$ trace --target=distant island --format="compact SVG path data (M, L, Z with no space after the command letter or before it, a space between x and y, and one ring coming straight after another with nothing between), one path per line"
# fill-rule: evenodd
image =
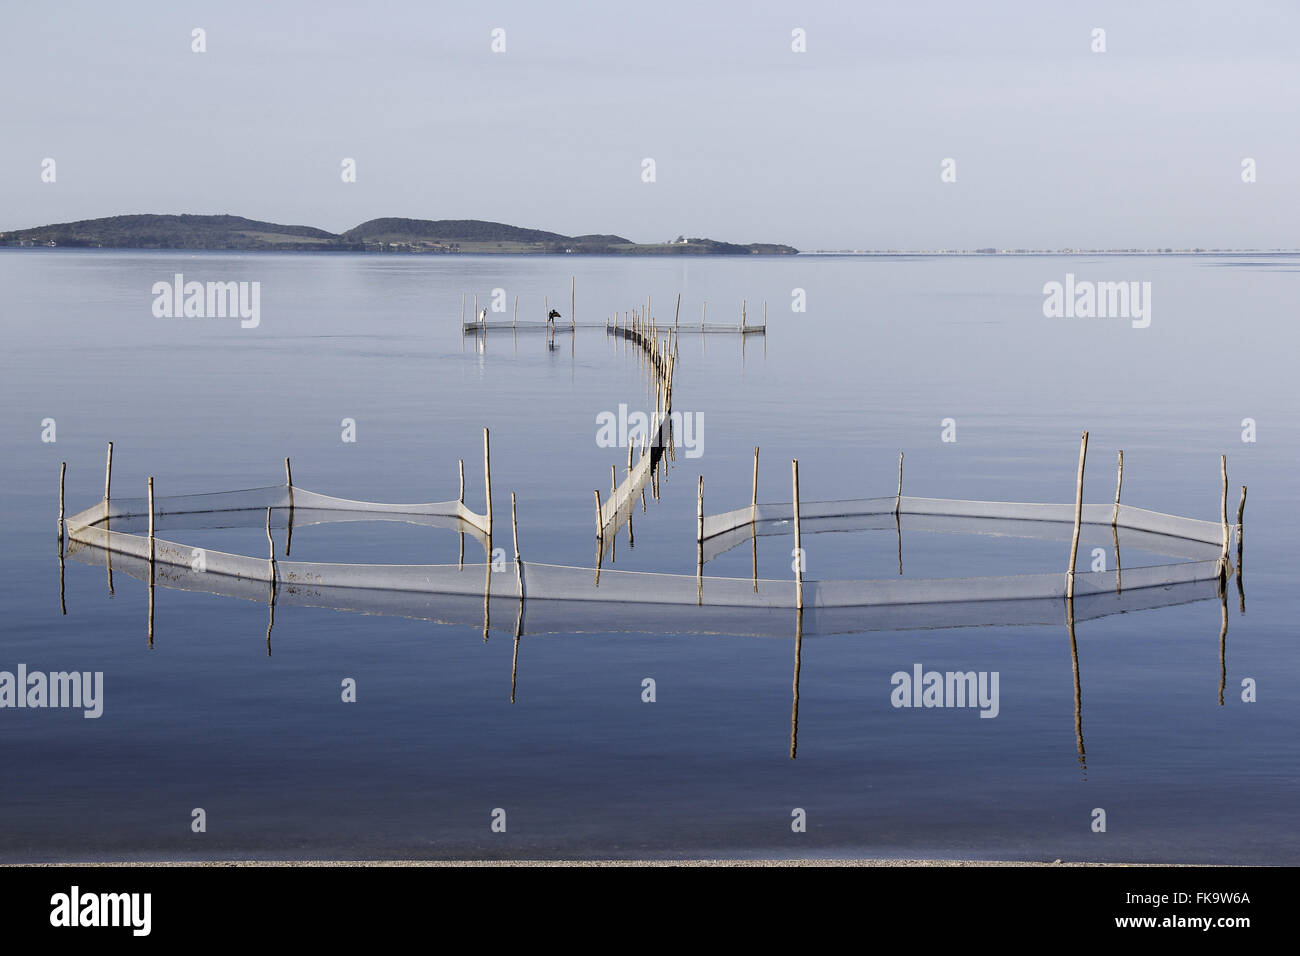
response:
M439 254L713 255L791 255L799 251L787 245L764 243L735 244L711 239L681 237L661 243L637 243L614 234L573 236L479 220L429 220L398 218L375 218L338 235L309 226L279 224L226 215L124 215L0 232L0 246L184 250L271 251L309 252L314 251Z

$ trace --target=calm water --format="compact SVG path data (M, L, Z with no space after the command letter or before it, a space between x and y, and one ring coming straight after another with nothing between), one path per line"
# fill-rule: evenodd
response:
M6 347L0 355L4 484L0 669L104 671L103 717L65 710L0 710L0 859L840 855L1300 863L1294 816L1300 793L1300 713L1293 576L1297 492L1293 306L1300 287L1297 258L821 258L713 260L205 255L31 250L0 253ZM592 496L626 452L596 446L596 413L654 406L636 357L593 328L549 351L538 334L492 333L482 348L458 335L461 294L520 296L521 318L540 319L544 296L568 316L569 276L576 275L578 320L592 322L645 301L668 323L680 290L683 320L738 321L742 297L754 320L768 301L767 337L682 336L674 407L704 417L702 457L679 456L614 566L694 574L695 479L703 473L711 513L748 502L753 445L762 446L761 500L785 500L795 456L805 499L892 495L901 449L909 494L994 500L1071 501L1080 431L1091 430L1087 499L1113 498L1115 450L1125 449L1125 501L1166 512L1217 519L1220 453L1228 454L1232 508L1247 483L1245 609L1230 586L1224 705L1220 706L1219 599L1091 619L1077 626L1083 760L1079 758L1071 649L1064 621L1043 625L808 634L801 644L797 760L790 759L794 613L787 638L678 633L641 610L611 633L591 633L581 617L520 640L512 704L513 620L483 636L482 626L293 606L278 608L268 657L265 604L159 587L153 649L146 642L147 587L133 577L69 559L61 614L56 530L58 463L66 461L70 513L101 497L105 442L115 441L115 494L177 494L277 484L291 455L296 484L327 494L388 502L454 499L457 458L466 458L467 502L482 510L481 426L491 426L496 514L518 493L520 547L525 559L590 567L595 555ZM908 574L983 575L1063 569L1069 550L1057 541L904 533ZM396 524L296 529L293 556L305 560L454 563L456 534ZM179 271L189 279L260 281L262 324L153 318L151 286ZM1082 279L1151 281L1153 321L1043 318L1041 287L1069 271ZM894 709L889 677L911 667L1000 673L1000 712L995 720L968 709ZM893 530L808 536L810 578L896 575ZM254 528L172 533L185 542L263 555L264 533ZM790 577L789 537L760 538L759 574ZM709 573L748 575L747 545L711 561ZM207 833L190 832L194 807L207 811ZM807 811L807 833L791 832L792 808ZM792 289L807 290L807 312L791 312ZM340 701L342 679L356 679L357 702ZM507 811L507 832L490 831L493 808ZM1245 417L1257 420L1258 442L1240 440ZM956 419L956 443L939 440L944 418ZM1091 832L1093 808L1107 811L1106 833ZM1257 681L1257 703L1240 700L1244 678ZM356 420L356 442L341 441L342 419ZM641 701L643 678L656 681L656 702ZM41 441L45 418L56 420L56 443Z

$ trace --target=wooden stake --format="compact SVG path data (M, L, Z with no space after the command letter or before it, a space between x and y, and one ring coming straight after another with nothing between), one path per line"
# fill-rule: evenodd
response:
M677 294L674 321L674 331L678 329L680 311L681 295L680 293Z
M702 474L698 480L697 503L697 605L702 605L703 593L703 570L704 562L703 541L704 515L703 494L704 482Z
M64 535L65 496L64 492L65 486L66 461L61 463L59 486L59 507L58 530L58 540L61 545Z
M478 306L478 302L477 293L474 296L474 313L475 317L476 325L481 322Z
M747 318L746 320L747 303L742 299L742 314L741 331L743 336L746 325Z
M485 426L483 430L485 473L485 488L487 535L491 540L493 525L493 515L490 470L490 448L489 429Z
M512 329L517 328L518 305L519 297L517 294L514 301L514 310L512 324Z
M462 292L461 317L461 327L464 331L464 318L466 299L466 294Z
M754 446L753 474L752 487L751 512L751 523L756 524L759 459L760 446Z
M576 329L576 321L575 308L576 306L575 277L571 275L571 331Z
M611 501L616 493L616 466L611 464Z
M513 543L515 554L515 560L517 572L517 581L520 598L523 599L522 563L519 548L516 509L516 497L513 491L511 493L511 510Z
M288 490L289 507L291 511L294 507L294 492L291 469L290 458L286 456L285 461L286 483Z
M898 480L896 500L896 505L894 511L895 516L899 515L901 511L901 498L903 479L903 469L904 453L900 451L899 457Z
M1067 575L1067 598L1073 601L1075 569L1081 526L1082 502L1084 476L1088 436L1088 432L1084 431L1082 436L1076 486L1076 501L1069 569Z
M802 610L804 602L803 597L803 554L801 546L800 505L798 465L798 459L793 459L792 464L792 487L795 551L796 597L796 608Z
M458 501L463 506L464 502L465 483L464 478L464 463L463 459L458 459L459 481L459 488Z
M1222 539L1221 572L1226 574L1229 548L1229 529L1227 517L1227 507L1228 481L1226 467L1226 455L1222 455L1221 460L1222 490L1221 505Z
M1123 449L1118 451L1118 460L1117 483L1112 522L1112 528L1117 526L1118 513L1120 504L1122 485L1123 461Z
M767 304L765 299L763 305L763 327L765 331L767 321Z
M603 527L601 501L598 490L594 490L595 502L595 513L597 533L598 539L603 539Z
M152 568L155 557L155 539L154 534L155 530L154 509L154 480L151 475L148 479L148 505L149 509L148 522L149 556L150 567Z
M697 507L697 541L702 542L704 538L704 506L703 502L704 484L703 476L701 475L698 480Z
M107 451L104 499L108 501L111 495L111 475L113 448L113 441L108 442Z

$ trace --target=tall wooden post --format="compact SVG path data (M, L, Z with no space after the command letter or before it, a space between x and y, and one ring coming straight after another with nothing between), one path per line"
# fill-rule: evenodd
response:
M704 508L703 501L704 485L703 476L701 475L698 480L697 503L697 541L701 543L704 539Z
M485 488L487 535L491 540L493 527L493 512L491 488L490 463L490 448L489 429L485 426L483 430L485 473Z
M896 503L894 511L895 517L901 513L901 497L903 481L903 470L904 454L901 450L899 456L897 492L896 495Z
M575 312L576 304L576 290L575 277L571 275L571 307L570 311L571 319L571 331L576 330L576 316Z
M600 496L598 490L594 490L595 502L595 514L597 535L598 539L603 539L603 531L602 510Z
M464 474L464 463L463 458L458 459L459 483L459 488L458 501L462 506L464 503L465 485Z
M1222 490L1221 501L1222 544L1221 549L1221 573L1226 574L1228 559L1230 535L1227 514L1228 479L1226 468L1226 455L1222 455L1221 460Z
M793 459L792 464L792 494L794 529L795 552L796 598L796 608L801 611L804 605L803 582L803 553L801 545L800 502L798 464L798 459Z
M104 498L107 503L111 496L111 474L113 450L113 442L109 441L107 449Z
M511 511L513 544L515 555L515 559L517 574L517 582L520 599L524 596L523 588L522 567L522 563L519 548L517 523L516 508L516 497L513 491L511 493Z
M154 480L151 475L148 479L148 538L149 548L148 553L151 572L152 577L152 569L155 556L155 535Z
M1076 485L1076 497L1074 523L1071 548L1069 569L1067 575L1067 598L1073 601L1074 593L1075 570L1081 526L1083 486L1088 436L1088 432L1084 431L1082 436Z

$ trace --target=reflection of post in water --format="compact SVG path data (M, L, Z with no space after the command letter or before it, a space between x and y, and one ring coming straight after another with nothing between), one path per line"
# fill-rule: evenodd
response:
M517 668L519 648L524 626L524 613L525 603L521 597L519 604L514 640L512 663L511 688L510 702L514 704L517 679Z
M1247 491L1247 486L1243 485L1236 518L1237 552L1236 580L1239 596L1241 614L1245 614L1245 602L1242 566L1243 550L1243 522Z
M802 623L803 608L796 608L796 615L794 668L792 686L792 708L790 750L790 759L796 759L797 749L797 733L800 681L801 661Z
M110 597L114 594L112 563L112 557L110 511L111 475L113 443L109 441L107 451L106 470L104 500L104 524L107 581Z
M274 582L272 582L269 592L268 605L268 624L266 634L266 640L267 656L270 657L272 653L271 642L271 634L275 618L275 612L276 598L277 594Z
M1074 617L1074 599L1067 596L1066 603L1067 619L1066 623L1070 642L1074 689L1074 708L1076 739L1080 765L1086 775L1086 756L1082 731L1082 712L1080 675Z
M155 569L154 506L154 490L153 479L151 475L148 479L148 617L147 629L148 647L153 648L155 597L154 576Z
M66 616L65 588L65 572L64 549L62 540L59 541L59 588L61 612Z
M900 576L903 575L902 548L901 541L901 517L897 511L894 515L896 523L897 547L897 552L898 572Z
M492 551L490 535L487 549L488 559L485 563L485 570L483 624L483 642L487 642L489 637L490 617L490 585L492 570L491 555Z
M269 617L266 640L267 644L268 658L271 654L270 634L274 621L274 609L277 597L277 587L278 573L273 538L271 532L271 519L272 509L268 507L266 521L266 532L268 543L270 565L269 570L269 594L268 598L269 612Z
M1220 591L1221 605L1221 626L1219 638L1220 670L1220 678L1218 694L1219 707L1224 705L1224 695L1226 683L1226 636L1228 628L1227 590L1223 587Z
M1117 527L1112 524L1113 545L1115 557L1116 573L1116 580L1117 596L1122 595L1122 562Z

